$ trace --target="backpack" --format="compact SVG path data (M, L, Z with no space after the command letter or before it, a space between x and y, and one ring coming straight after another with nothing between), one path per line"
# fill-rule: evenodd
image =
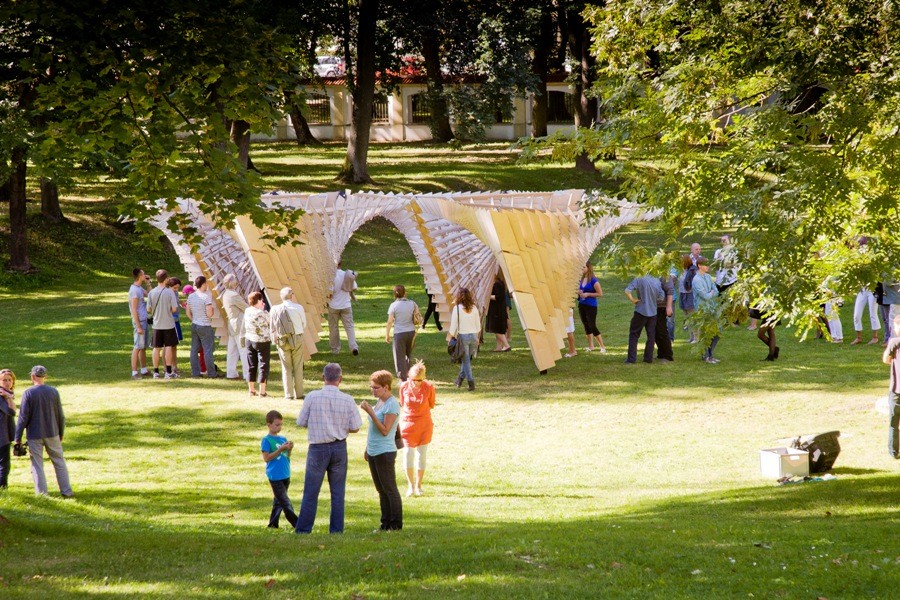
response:
M692 291L692 281L697 271L697 267L692 265L693 266L689 267L685 274L683 284L684 289L688 292Z

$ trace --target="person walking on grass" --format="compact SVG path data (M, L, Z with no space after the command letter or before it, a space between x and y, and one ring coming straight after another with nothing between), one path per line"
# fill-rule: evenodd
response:
M627 286L624 293L627 298L634 306L634 310L630 326L628 349L626 364L635 364L637 359L637 346L642 328L646 331L646 340L643 358L644 363L652 363L657 323L657 307L660 302L665 306L666 296L659 279L648 274L636 278ZM637 298L632 294L637 293Z
M285 287L280 292L282 303L272 307L270 315L272 341L275 345L280 359L285 400L304 399L304 333L307 323L304 307L296 302L296 297L291 287Z
M149 278L141 268L133 268L133 282L129 290L129 308L133 329L133 348L131 356L131 373L132 379L141 379L150 375L147 365L146 349L150 347L150 331L146 300L147 292L145 285L149 283Z
M419 308L415 302L407 298L405 286L399 284L394 286L393 291L395 300L390 304L387 312L388 316L385 333L385 341L392 344L395 371L401 382L406 380L415 344L416 330L416 321L423 322ZM391 334L393 328L393 337Z
M358 288L357 281L357 272L350 270L343 270L339 260L333 283L332 295L329 301L328 308L329 338L330 349L333 354L339 353L341 349L341 343L339 327L339 322L343 325L351 351L354 356L359 355L359 349L355 333L355 327L353 319L352 302L354 298L354 291Z
M351 396L340 391L339 387L342 381L342 369L337 363L328 363L323 370L324 385L322 389L313 391L306 395L303 406L297 420L297 425L308 429L308 450L301 508L295 531L299 534L311 533L317 512L318 498L324 478L327 474L331 497L331 508L329 532L333 534L343 533L344 527L344 502L348 461L346 439L349 434L358 432L361 426L361 418L356 404Z
M392 394L392 375L386 370L373 372L370 378L370 389L372 394L378 401L373 407L365 400L361 400L360 407L370 418L365 455L375 487L379 495L381 513L380 530L386 531L401 530L403 525L402 508L402 500L397 486L395 465L397 454L395 435L399 424L400 406L397 400Z
M460 367L460 371L455 381L456 387L461 387L463 379L467 380L469 391L475 391L475 383L472 368L472 361L478 350L478 339L481 328L481 317L473 296L469 288L461 287L456 295L455 303L451 313L451 320L447 337L448 343L451 338L456 338L458 343L463 345L464 352Z
M269 528L279 528L280 514L284 514L292 528L296 526L297 518L288 495L291 474L290 459L290 453L294 446L293 442L280 435L283 424L283 416L278 410L271 410L266 415L268 434L262 438L261 445L262 458L266 465L266 474L273 492L274 499L268 525Z
M883 363L890 365L890 375L888 396L889 418L888 443L888 452L894 459L900 459L900 434L898 430L900 426L900 357L897 356L900 349L900 315L895 315L892 322L893 336L889 339L888 344L883 354Z
M59 393L55 388L45 383L48 372L44 366L38 365L32 368L31 375L33 386L26 390L23 395L15 435L16 444L21 443L23 433L27 435L27 443L31 461L31 470L34 482L35 492L40 495L46 495L48 491L43 464L44 449L46 449L54 468L59 489L63 497L70 498L74 496L63 452L62 444L65 425L65 419Z

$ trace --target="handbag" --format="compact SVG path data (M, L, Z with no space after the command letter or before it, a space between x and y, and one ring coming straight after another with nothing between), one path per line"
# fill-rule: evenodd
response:
M401 434L399 423L398 423L395 434L394 442L395 440L395 445L398 450L403 448L404 446Z
M423 317L417 305L415 305L413 313L412 318L414 326L418 329L422 326L423 322Z
M462 362L465 352L463 346L459 341L457 337L453 337L448 342L448 353L450 356L451 363L458 364ZM457 323L459 323L459 308L457 304Z

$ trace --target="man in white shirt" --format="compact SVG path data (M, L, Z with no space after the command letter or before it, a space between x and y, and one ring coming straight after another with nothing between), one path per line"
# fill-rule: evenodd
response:
M213 314L213 305L211 296L208 290L208 283L206 277L201 275L196 278L194 283L195 291L187 297L186 314L192 320L191 329L192 336L190 358L192 377L201 377L199 354L202 347L207 370L207 377L217 379L218 375L213 359L215 336L215 331L210 321Z
M307 324L305 310L302 305L297 303L292 288L286 287L279 292L283 303L273 306L270 312L271 332L272 341L276 346L281 363L283 385L285 400L304 399L304 349L303 334Z
M230 380L240 379L238 372L238 361L240 360L242 371L246 375L249 369L247 350L244 341L244 312L249 306L237 290L238 282L235 274L229 273L222 279L222 285L225 289L221 297L222 305L226 314L229 337L227 349L226 372L226 378Z
M338 263L334 281L332 296L329 302L328 311L329 337L331 352L337 354L341 349L340 333L338 327L338 319L342 322L348 339L348 343L354 356L359 354L355 333L351 301L352 301L351 293L357 289L356 272L348 270L342 270L340 261Z

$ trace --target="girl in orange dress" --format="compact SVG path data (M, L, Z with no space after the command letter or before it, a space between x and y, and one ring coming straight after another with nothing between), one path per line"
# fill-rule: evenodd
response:
M431 410L435 405L435 386L426 380L426 368L422 361L418 361L410 367L407 380L401 384L399 391L399 401L403 410L400 426L401 436L405 447L408 487L406 497L423 495L422 483L426 464L427 449L432 437L433 425Z

